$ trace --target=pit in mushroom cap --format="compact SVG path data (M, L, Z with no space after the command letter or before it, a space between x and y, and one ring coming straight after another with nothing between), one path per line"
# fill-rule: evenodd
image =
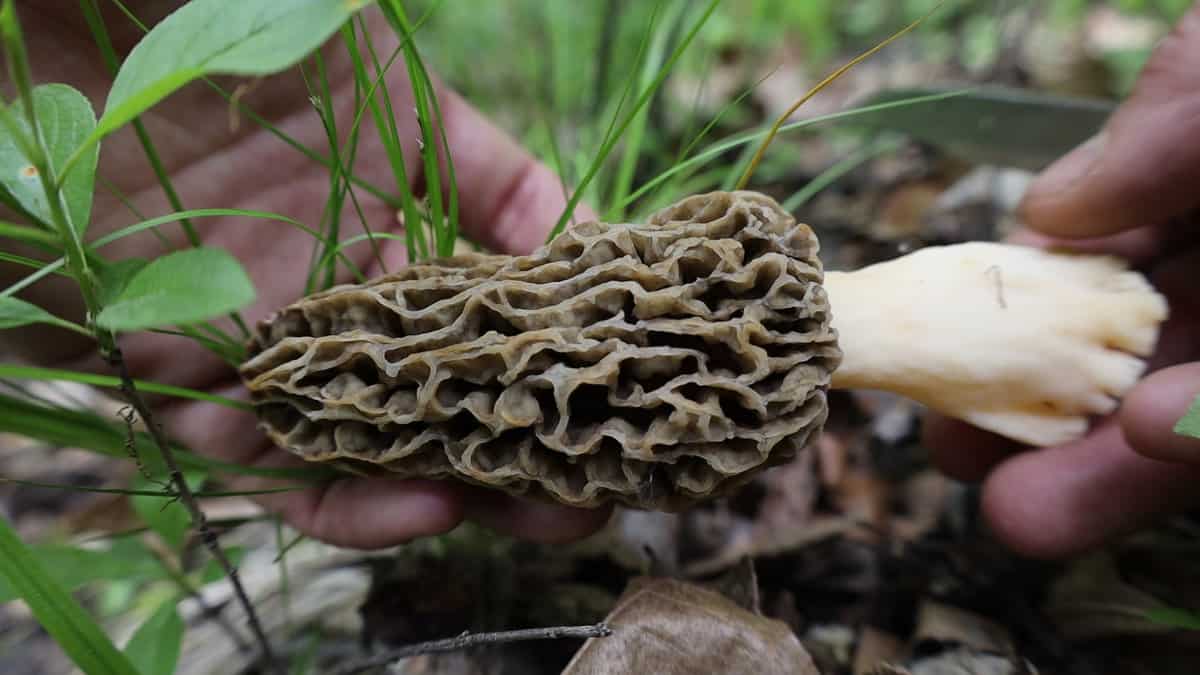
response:
M364 285L343 286L305 298L262 322L241 372L271 440L307 459L408 476L451 477L584 507L613 501L642 508L673 510L730 493L761 470L792 458L822 429L829 386L885 388L997 432L1032 443L1060 442L1084 431L1086 415L1107 412L1137 378L1166 315L1166 303L1138 274L1109 259L1053 254L1022 247L982 243L933 248L852 273L823 273L816 236L770 198L754 192L720 192L686 198L640 224L579 223L528 257L472 255L421 264Z

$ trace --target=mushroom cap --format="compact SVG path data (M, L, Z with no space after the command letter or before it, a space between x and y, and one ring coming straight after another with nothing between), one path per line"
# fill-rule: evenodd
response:
M761 470L791 459L820 432L827 415L826 392L842 357L831 323L816 236L769 198L754 192L721 192L689 197L654 214L646 224L578 223L528 257L472 254L417 264L365 284L341 286L304 298L260 323L241 372L266 432L276 444L306 459L367 473L387 471L409 477L452 478L581 507L616 502L639 508L677 510L704 499L728 494Z

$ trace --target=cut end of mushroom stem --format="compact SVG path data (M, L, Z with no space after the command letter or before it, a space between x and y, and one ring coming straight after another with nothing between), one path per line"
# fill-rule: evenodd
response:
M911 398L938 412L1035 447L1053 445L1079 438L1087 431L1090 416L1110 414L1142 375L1168 312L1167 302L1143 276L1116 258L1058 253L1022 246L991 243L969 243L925 249L850 273L826 272L825 284L844 361L833 374L832 387L886 390Z

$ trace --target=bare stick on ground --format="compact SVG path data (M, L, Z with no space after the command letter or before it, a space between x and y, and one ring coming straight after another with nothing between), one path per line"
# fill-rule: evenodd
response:
M400 659L426 654L450 652L486 645L494 645L524 641L566 639L584 639L607 637L612 634L612 629L602 623L597 625L556 627L518 630L502 632L470 634L466 633L451 638L410 645L392 650L348 664L335 672L335 675L352 675L368 669L386 665Z

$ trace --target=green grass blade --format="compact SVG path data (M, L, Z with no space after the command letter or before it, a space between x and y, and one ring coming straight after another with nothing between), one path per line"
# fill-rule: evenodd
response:
M555 226L549 235L547 241L557 237L572 216L582 197L583 192L595 177L606 159L619 139L638 113L654 95L683 53L691 43L715 10L721 0L710 0L705 10L670 56L649 87L643 90L634 104L633 109L599 151L589 170L576 189ZM622 208L633 199L628 198L620 201L616 208Z
M178 500L178 495L173 492L161 490L118 488L106 488L90 487L72 484L66 484L0 477L0 484L6 483L38 488L99 494L110 494L162 500ZM284 493L306 488L309 486L297 486L248 491L195 490L193 496L199 499L222 499L233 497L251 496Z
M315 239L321 239L321 234L298 221L284 215L268 212L252 210L215 208L216 209L194 209L149 219L117 230L97 240L90 245L94 248L99 248L125 237L169 223L174 222L181 217L198 218L230 216L248 217L258 219L273 220L287 224L308 234ZM361 280L365 280L364 274L353 262L343 256L341 261Z
M318 263L320 265L327 264L330 259L340 255L345 248L364 241L377 245L379 240L385 240L406 241L406 236L383 232L373 232L350 237L338 242L336 246L325 253L325 257Z
M671 165L675 166L685 161L692 152L727 115L738 107L759 85L774 73L769 73L764 75L752 85L744 90L734 99L726 103L687 145L680 149ZM691 194L694 190L684 190L681 185L690 178L691 173L685 171L674 175L671 181L660 184L656 189L652 198L655 202L659 200L659 193L666 192L672 195ZM715 185L721 181L704 180L699 183L705 185ZM673 201L669 197L666 202Z
M299 222L287 216L275 213L254 210L219 208L195 209L169 214L145 220L119 229L95 240L89 245L94 248L99 248L128 236L169 223L176 222L181 218L202 218L211 217L234 216L277 221L290 225L315 237L320 237L318 233Z
M199 218L227 216L239 216L283 222L319 239L320 234L296 220L282 215L268 212L240 209L218 209L195 209L154 218L125 227L97 239L89 245L89 249L97 249L129 236L148 230L154 229L168 223L176 222L180 217ZM0 297L11 296L64 267L66 261L61 258L50 263L36 272L13 284L0 293ZM353 271L360 281L365 281L365 276L350 259L342 256L342 262Z
M403 215L407 249L409 262L429 258L429 249L422 226L422 210L414 193L407 174L407 170L389 90L384 75L392 60L382 69L368 38L366 43L376 71L378 88L370 90L367 100L397 186L399 190L401 208ZM382 99L383 107L378 106L377 96ZM405 40L398 53L404 53L403 46L409 41ZM368 35L363 25L364 35Z
M1145 618L1159 625L1186 631L1200 631L1200 612L1196 612L1177 608L1165 607L1145 611Z
M701 166L727 152L763 138L772 131L768 126L752 132L737 135L710 145L702 151L682 162L676 164L645 183L626 198L622 206L633 202L677 174ZM825 123L849 119L888 108L933 103L965 94L965 89L926 96L922 96L848 110L786 124L779 128L777 132L782 133L810 128Z
M600 146L603 147L610 142L615 143L619 138L618 130L622 116L622 112L636 90L638 82L637 77L628 77L610 114L606 115L608 122L600 141ZM648 29L643 31L635 55L634 62L635 66L644 62L654 34L653 28L654 20L657 15L658 4L648 20ZM576 164L583 168L581 173L586 174L590 165L594 160L581 151L576 156ZM558 70L563 67L560 59L555 59L551 65L553 74L557 74ZM603 190L598 187L593 189L595 193L603 193ZM559 110L560 116L566 116L567 112ZM605 203L609 200L599 199L597 203Z
M311 161L332 170L333 161L312 150L245 105L242 101L210 78L206 76L199 79L210 88L225 99L230 105L257 125L289 146ZM399 198L350 173L348 178L355 186L366 191L392 208L401 208L402 204ZM150 30L121 0L112 0L113 4L135 25L144 33ZM432 7L419 24L423 22L432 11Z
M58 273L65 274L71 276L68 272L60 272L65 266L65 258L59 258L58 260L45 264L35 272L12 284L0 293L0 297L12 297L17 293L51 274Z
M0 251L0 261L6 262L38 270L41 270L48 264L44 261ZM11 294L2 294L0 297L11 297Z
M637 111L626 135L624 149L617 170L612 197L613 201L620 201L630 192L634 178L634 173L642 153L650 110L649 104ZM640 75L639 88L643 90L651 86L655 76L662 68L669 39L678 21L690 4L688 0L675 0L664 13L662 18L652 30L653 34L648 55L643 64L643 69ZM605 213L604 218L610 221L622 221L626 215L624 208L617 208Z
M114 458L130 459L128 430L125 425L85 410L69 410L41 405L12 396L0 394L0 430L35 439L56 447L71 447L83 449ZM326 479L334 473L327 468L319 466L281 469L253 467L225 462L198 455L181 446L176 446L174 450L182 467L234 475L250 475L306 481ZM133 446L145 467L152 473L162 473L163 465L154 441L144 431L133 434Z
M16 380L59 381L72 382L117 390L121 385L120 379L112 376L57 369L7 364L0 364L0 378ZM145 393L169 396L177 398L218 404L234 410L251 411L252 407L249 403L197 390L142 380L133 380L137 390Z
M93 38L111 75L116 76L120 69L120 62L98 7L97 0L81 0L80 7ZM166 197L173 210L178 211L184 210L181 200L144 125L138 117L134 117L131 121L137 138ZM192 246L199 246L200 241L197 233L188 219L181 219L179 223Z
M432 231L434 251L439 255L448 255L453 248L453 239L449 238L453 224L447 224L448 216L444 199L449 198L455 207L457 203L456 188L452 179L444 191L438 149L440 144L445 149L444 131L433 85L412 37L412 28L400 0L388 0L384 5L387 18L402 41L421 137L420 153L423 161L423 174L430 226ZM452 161L447 148L445 159L449 177L453 176ZM435 128L444 132L436 135ZM412 227L411 223L406 220L406 227Z
M121 580L154 581L163 577L164 573L151 554L137 541L107 550L100 550L53 543L37 544L29 547L29 551L37 565L48 574L64 591L71 592L97 580L116 581ZM0 574L0 603L5 603L20 597L17 589Z
M41 626L49 633L78 667L90 675L140 675L133 664L118 649L81 606L56 582L48 575L13 529L6 518L0 516L0 574L28 605Z
M0 237L12 239L36 246L44 250L53 251L61 251L61 244L58 238L53 234L41 229L5 222L0 222Z
M898 138L890 136L868 143L836 162L802 187L784 201L781 206L785 211L792 212L798 209L819 193L858 167L870 160L897 149L902 145Z

